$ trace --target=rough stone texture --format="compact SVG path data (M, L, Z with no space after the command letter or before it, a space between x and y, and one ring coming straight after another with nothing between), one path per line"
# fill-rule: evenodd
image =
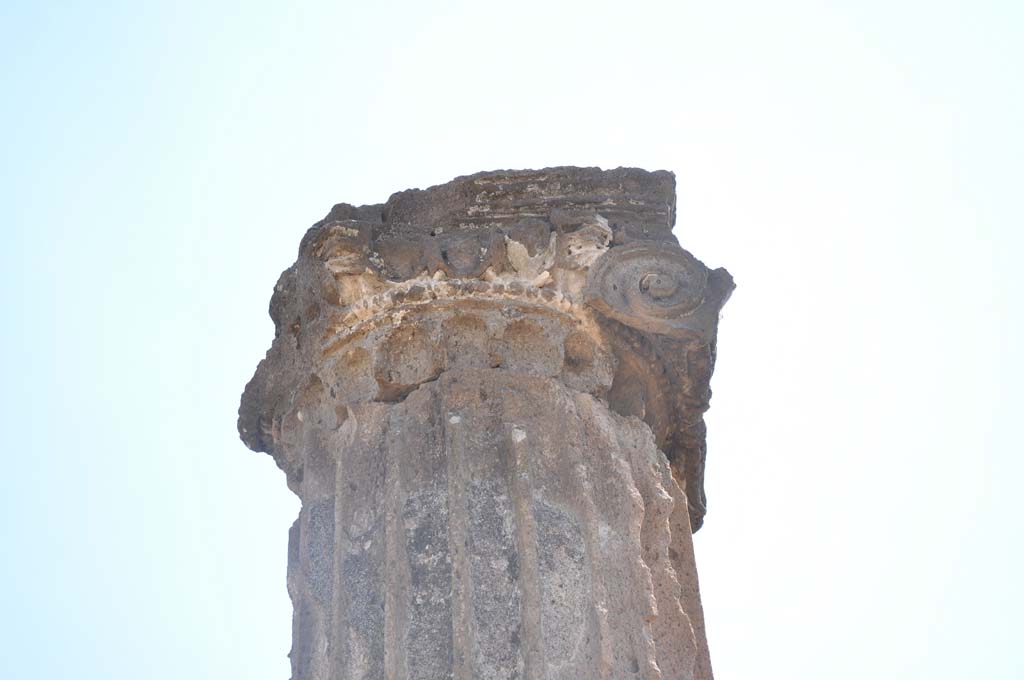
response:
M295 608L291 661L295 680L388 679L711 678L691 537L704 517L705 410L708 406L719 310L734 287L727 271L710 270L679 246L671 232L675 213L674 176L663 171L556 168L537 171L500 171L464 177L434 188L397 193L383 206L338 205L303 237L296 263L281 276L270 304L277 337L243 394L238 430L249 448L271 453L303 504L290 535L288 588Z

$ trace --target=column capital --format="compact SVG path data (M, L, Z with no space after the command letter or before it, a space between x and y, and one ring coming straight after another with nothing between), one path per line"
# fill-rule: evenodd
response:
M648 425L688 498L691 527L698 529L704 516L703 468L706 448L703 414L708 407L719 312L735 286L725 269L710 269L680 246L671 232L675 217L675 178L670 172L626 169L564 168L488 172L462 177L432 188L396 193L384 204L357 207L339 203L304 235L296 263L281 275L269 308L276 327L274 342L243 394L238 425L242 440L253 450L271 453L297 493L303 484L306 442L318 430L340 428L354 403L401 401L420 386L455 368L489 368L558 379L571 389L598 397L620 415L637 417Z

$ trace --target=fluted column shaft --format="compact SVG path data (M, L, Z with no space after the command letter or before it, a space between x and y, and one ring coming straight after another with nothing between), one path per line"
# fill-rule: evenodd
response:
M320 444L331 484L312 483L293 537L288 583L296 606L296 642L292 654L296 679L415 679L704 678L708 667L699 602L679 579L694 573L686 501L648 427L637 419L620 417L592 396L569 389L556 380L491 369L450 370L397 403L353 406L343 424Z

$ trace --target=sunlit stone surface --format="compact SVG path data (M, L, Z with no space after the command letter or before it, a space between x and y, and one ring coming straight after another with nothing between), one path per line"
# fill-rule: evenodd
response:
M675 210L674 176L663 171L554 168L537 171L499 171L463 177L434 188L397 193L386 204L356 207L340 203L303 237L297 262L280 277L270 305L277 336L242 397L238 430L249 448L271 453L303 505L290 536L288 588L295 608L291 657L294 680L389 679L710 679L711 675L691 538L704 516L705 411L708 406L719 311L734 287L725 269L710 270L679 246L671 232Z

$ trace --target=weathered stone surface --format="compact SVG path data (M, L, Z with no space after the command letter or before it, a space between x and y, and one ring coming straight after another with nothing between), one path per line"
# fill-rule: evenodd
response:
M289 592L295 605L292 663L295 680L358 678L711 678L690 535L703 519L704 424L719 310L733 288L727 272L709 269L677 245L673 236L674 177L666 172L556 168L538 171L502 171L459 178L443 186L398 193L382 206L337 206L303 238L297 263L280 277L270 306L277 331L273 345L243 394L238 430L248 447L272 454L304 504L289 541Z

